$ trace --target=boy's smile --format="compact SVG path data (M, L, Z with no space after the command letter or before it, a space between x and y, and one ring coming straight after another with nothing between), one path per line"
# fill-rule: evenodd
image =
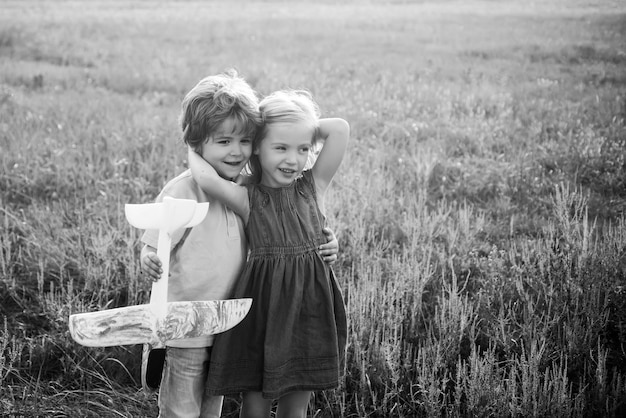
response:
M217 172L223 178L232 180L238 176L248 161L252 152L252 140L248 137L246 132L242 131L237 125L233 118L229 118L224 121L207 140L201 146L200 154Z
M266 134L254 152L258 155L262 171L261 184L271 187L285 187L292 183L301 173L306 165L313 142L313 136L314 132L311 127L297 123L282 123L272 125L267 128Z

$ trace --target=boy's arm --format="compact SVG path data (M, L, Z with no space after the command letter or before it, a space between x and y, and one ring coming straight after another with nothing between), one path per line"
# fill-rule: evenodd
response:
M147 278L152 281L157 281L161 276L162 272L161 263L157 255L156 248L145 244L141 251L141 272L147 275Z
M218 200L227 206L243 219L246 224L249 216L249 202L246 188L220 177L214 168L205 160L191 148L188 148L188 159L189 165L193 178L203 190L212 197Z
M327 227L322 230L327 240L327 242L319 246L319 250L320 254L325 262L330 265L336 262L338 257L338 241L334 233L330 228Z
M323 147L312 169L312 173L317 187L322 196L325 192L341 163L346 151L350 133L350 129L349 124L345 120L338 118L319 119L319 132L320 140L324 141Z

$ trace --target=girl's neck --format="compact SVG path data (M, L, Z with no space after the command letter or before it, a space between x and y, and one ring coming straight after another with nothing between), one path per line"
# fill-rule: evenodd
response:
M258 183L264 187L274 189L282 189L291 187L295 182L295 180L290 183L285 185L281 185L277 186L265 184L262 180Z

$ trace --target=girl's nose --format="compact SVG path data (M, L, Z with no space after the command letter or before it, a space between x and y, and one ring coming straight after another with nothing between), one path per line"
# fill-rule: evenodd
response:
M288 152L285 157L286 162L290 163L291 164L296 164L297 162L297 157L296 153L292 152Z

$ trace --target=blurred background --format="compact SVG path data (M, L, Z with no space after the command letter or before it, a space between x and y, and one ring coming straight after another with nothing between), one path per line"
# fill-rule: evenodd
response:
M0 8L0 414L11 416L156 416L156 399L139 391L140 346L91 349L77 345L68 335L68 315L147 302L150 285L139 278L139 233L124 220L123 204L152 202L166 181L187 168L177 120L183 95L203 77L235 67L262 96L283 87L310 89L325 116L341 116L352 124L350 150L327 198L329 224L340 238L340 258L334 268L348 304L350 331L343 387L315 395L308 412L319 417L622 416L626 411L626 222L626 5L616 0L517 0L315 1L128 1L4 0ZM238 398L227 399L223 416L237 416Z

